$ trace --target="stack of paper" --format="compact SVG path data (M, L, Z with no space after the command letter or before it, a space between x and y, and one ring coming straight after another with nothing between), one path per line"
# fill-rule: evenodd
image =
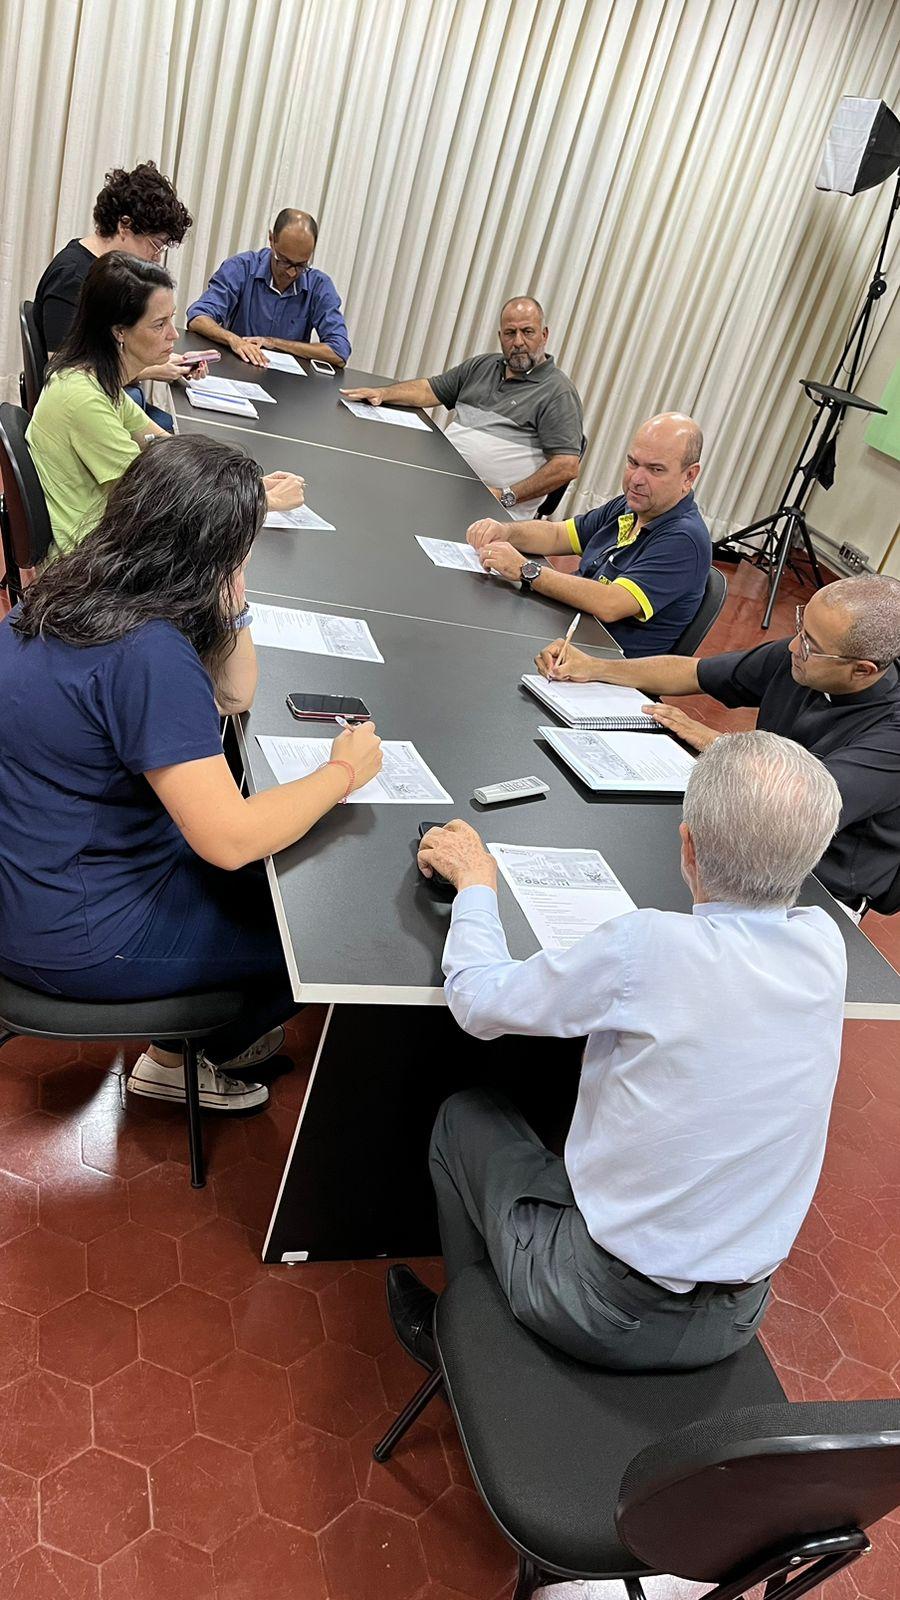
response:
M597 850L499 844L490 843L487 847L542 947L546 949L565 950L609 919L635 909L635 904Z
M347 797L350 803L416 804L453 804L453 800L421 757L414 744L407 741L384 741L381 746L383 765L378 776ZM257 741L278 782L284 783L310 775L330 759L332 740L257 735Z
M203 379L190 381L186 387L187 398L192 406L199 409L228 413L246 417L258 418L258 413L251 401L241 394L236 383L218 376L208 376Z
M693 759L669 737L647 740L641 732L597 732L585 729L542 726L538 731L591 790L645 793L683 793L694 765Z
M301 652L382 663L384 659L379 651L367 624L359 619L262 604L251 600L253 638L255 645L287 649Z
M427 431L431 431L427 422L417 416L412 412L398 408L374 405L367 402L354 401L343 398L341 402L353 415L365 420L375 420L393 425Z
M432 562L439 567L469 570L484 575L485 571L477 552L473 547L465 543L437 539L416 535L415 539Z

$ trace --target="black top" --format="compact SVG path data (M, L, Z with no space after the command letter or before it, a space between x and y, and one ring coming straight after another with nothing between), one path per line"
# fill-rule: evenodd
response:
M749 651L724 654L697 662L699 687L729 707L759 706L758 727L793 739L821 759L838 784L843 802L839 831L815 873L836 898L855 906L864 895L874 901L890 887L900 865L900 685L895 665L870 687L852 695L827 695L799 684L793 678L788 640L768 642Z
M41 278L34 295L34 312L38 330L43 338L48 354L57 351L70 331L84 278L97 258L77 239L72 239L51 261Z

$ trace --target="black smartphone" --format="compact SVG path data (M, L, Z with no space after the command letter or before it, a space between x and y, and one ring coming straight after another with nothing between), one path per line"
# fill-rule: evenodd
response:
M431 828L444 826L442 822L438 821L425 820L418 823L418 837L420 841ZM444 877L435 871L430 881L439 886L449 886L449 880Z
M334 721L341 717L354 724L361 724L370 720L370 711L360 697L306 693L292 693L287 696L287 705L293 717L299 720L317 720Z

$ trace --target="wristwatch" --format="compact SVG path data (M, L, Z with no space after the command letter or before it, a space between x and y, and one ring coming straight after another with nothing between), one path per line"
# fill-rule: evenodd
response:
M517 498L510 486L505 486L499 498L499 502L504 508L509 509L517 504Z
M519 575L522 587L530 591L533 584L543 570L542 564L532 560L524 562Z

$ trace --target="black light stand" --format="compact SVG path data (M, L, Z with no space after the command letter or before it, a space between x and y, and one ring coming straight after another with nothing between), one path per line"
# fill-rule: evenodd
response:
M816 584L821 588L823 580L806 521L804 505L826 459L834 446L848 408L886 414L883 408L853 393L872 312L888 286L883 270L891 227L900 206L900 177L899 173L873 276L864 301L850 331L829 385L801 378L805 392L817 411L776 511L714 543L715 559L745 559L767 572L769 595L761 628L768 629L784 568L788 564L799 577L791 556L798 536L808 557ZM764 531L766 538L760 546L741 547L741 542ZM849 359L849 367L845 389L837 386Z

